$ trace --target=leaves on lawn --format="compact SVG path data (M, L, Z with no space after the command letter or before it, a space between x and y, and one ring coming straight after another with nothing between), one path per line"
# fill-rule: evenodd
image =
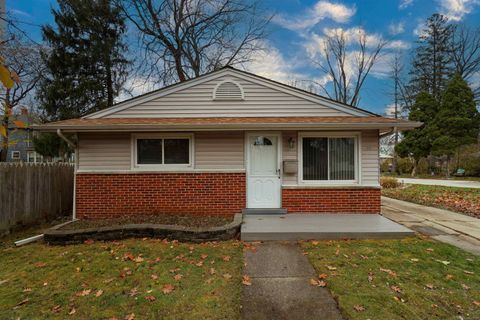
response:
M250 277L247 275L243 275L242 280L242 284L248 286L250 286L252 284L251 281Z
M464 270L463 272L466 274L471 275L473 275L475 273L471 271Z
M228 273L224 273L226 274L223 274L223 277L227 280L231 279L232 277L232 275Z
M231 257L227 255L228 256L223 256L222 260L226 262L229 262Z
M74 308L73 308L67 313L70 315L72 315L76 313L76 309Z
M53 311L51 312L57 313L61 311L62 309L61 305L56 305L54 306L53 306L51 310Z
M391 288L391 290L397 293L402 293L402 291L400 287L393 285L389 287Z
M433 290L434 289L434 285L432 284L426 284L425 287L431 290Z
M445 265L449 265L450 263L450 261L442 260L435 259L437 260L434 260Z
M94 240L92 239L88 239L84 241L84 244L90 245L94 244Z
M149 295L145 297L145 299L151 302L155 301L156 300L155 296L151 295Z
M365 311L365 307L361 305L354 305L353 307L355 311L360 312L361 312Z
M174 291L175 287L173 285L169 284L164 284L162 288L162 292L165 294L169 294Z
M209 256L206 254L201 254L200 258L203 260L204 260Z
M329 276L327 274L323 273L321 274L319 274L318 278L323 280L324 279L325 279Z
M158 275L154 274L153 274L150 276L152 280L157 280L158 279Z
M44 262L38 262L33 265L37 268L42 268L48 265Z
M14 309L16 309L21 306L29 302L29 298L27 298L23 300L18 303L14 306Z
M216 272L217 271L213 268L210 268L209 271L210 275L214 275Z
M131 289L128 295L132 297L133 297L139 294L138 289L139 288L135 287Z
M101 290L97 290L97 292L95 294L96 297L100 297L102 295L104 291L100 289Z
M124 317L124 320L135 320L135 315L136 314L132 313L127 315Z
M384 268L380 268L380 271L384 272L390 275L391 276L396 277L397 275L397 273L389 269Z
M314 286L325 287L327 286L327 283L325 281L321 280L313 279L314 278L310 279L310 284Z
M462 283L461 285L464 290L469 290L470 288L470 287Z
M329 265L327 265L327 269L330 271L334 271L338 269L337 268Z
M78 296L86 296L90 294L91 293L91 289L85 289L81 291L76 294Z
M183 275L181 274L176 274L175 273L174 278L176 281L180 281L182 279Z

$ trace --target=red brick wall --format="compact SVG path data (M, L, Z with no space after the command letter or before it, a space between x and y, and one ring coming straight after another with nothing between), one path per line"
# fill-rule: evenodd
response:
M246 203L245 173L147 173L143 174L76 174L76 210L77 218L105 218L123 215L171 214L225 214L229 215L239 213Z
M282 206L288 209L288 213L313 213L317 212L322 213L380 213L380 189L373 188L357 189L359 188L333 189L316 188L294 189L285 188L282 193Z

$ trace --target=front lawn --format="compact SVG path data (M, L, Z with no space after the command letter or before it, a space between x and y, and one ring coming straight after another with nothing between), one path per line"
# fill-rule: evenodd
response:
M409 185L405 187L386 189L382 189L382 195L388 197L420 204L430 206L446 209L480 218L480 189L470 188L465 188L438 186L419 185Z
M343 314L349 319L480 319L480 259L455 247L426 239L411 238L402 240L322 241L303 242L302 246L319 275L319 280L323 280L338 302Z
M239 319L242 263L242 245L239 241L199 244L191 244L151 239L132 239L123 241L105 242L98 242L67 246L49 246L39 243L16 248L4 244L1 248L0 263L0 306L2 319L113 319Z

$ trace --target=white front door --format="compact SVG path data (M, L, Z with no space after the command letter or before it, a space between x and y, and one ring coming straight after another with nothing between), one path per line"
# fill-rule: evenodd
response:
M280 208L281 204L281 182L279 164L279 149L280 135L276 134L248 134L247 139L248 143L247 152L247 208Z

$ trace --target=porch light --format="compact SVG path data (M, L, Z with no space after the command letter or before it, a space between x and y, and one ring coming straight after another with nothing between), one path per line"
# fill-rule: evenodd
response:
M288 143L289 149L294 149L295 145L295 138L291 137L289 138L288 139Z

